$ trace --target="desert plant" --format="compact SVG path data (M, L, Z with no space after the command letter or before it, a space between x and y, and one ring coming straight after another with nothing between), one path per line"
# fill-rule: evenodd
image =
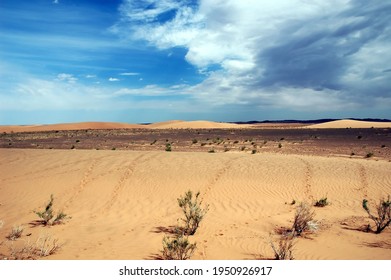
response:
M365 158L369 158L373 156L374 154L372 152L368 152L365 157Z
M215 151L216 150L212 149L207 152L209 153L215 153Z
M300 236L303 232L316 230L317 225L313 219L314 215L314 211L311 211L310 206L306 203L302 202L296 209L293 226L292 227L292 231L294 235Z
M377 214L377 216L373 215L370 211L368 205L368 200L364 199L362 203L362 206L369 216L375 223L376 227L375 233L378 234L380 233L387 227L391 224L391 204L390 197L389 195L386 201L384 198L379 201L379 203L376 208Z
M288 235L284 235L280 236L280 238L278 242L278 246L277 248L270 237L270 244L274 253L274 259L277 260L292 260L294 259L293 255L294 239L293 233Z
M170 152L172 151L171 144L170 143L166 143L166 146L165 151Z
M13 241L21 237L24 229L22 226L14 226L11 231L11 233L7 236L5 237L9 240Z
M22 260L35 259L55 254L62 246L58 241L58 239L53 239L51 235L42 235L37 239L35 243L33 243L29 240L25 241L22 247L15 247L13 241L9 246L9 255L6 259L18 260Z
M197 200L199 199L200 192L197 192L193 201L193 194L190 190L186 192L184 196L177 199L179 205L183 212L186 218L182 219L185 223L185 226L182 232L187 235L193 235L196 231L205 214L207 213L208 209L208 205L204 208L201 207L201 201Z
M34 211L35 214L40 218L41 218L41 223L44 225L53 225L62 223L64 219L69 217L65 214L66 213L61 212L56 215L53 214L53 204L54 198L52 194L48 203L45 208L42 212Z
M186 236L182 233L183 234L178 234L171 238L166 236L163 239L163 243L162 258L166 260L186 260L190 258L193 254L196 248L196 243L190 243L187 236Z
M195 144L199 141L197 139L193 139L192 142L194 144Z
M327 197L324 197L319 200L315 202L314 206L317 207L324 207L328 205L330 203L327 201Z

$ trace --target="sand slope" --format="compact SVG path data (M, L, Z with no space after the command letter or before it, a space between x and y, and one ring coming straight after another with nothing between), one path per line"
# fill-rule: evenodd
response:
M288 204L294 199L298 201L312 201L326 195L331 203L328 207L314 209L322 228L309 239L300 238L297 242L294 254L297 259L391 259L391 228L379 235L361 232L357 228L369 223L361 204L362 198L377 198L391 192L391 162L380 161L271 154L199 153L63 150L27 150L8 149L0 151L0 219L6 223L0 231L0 242L11 230L12 226L22 224L26 227L23 238L33 240L43 233L49 233L66 243L60 251L49 259L148 259L156 257L162 247L161 242L168 228L176 225L182 214L175 200L188 189L200 191L210 209L196 234L190 239L198 244L194 259L252 259L260 257L269 258L273 255L268 243L269 233L279 226L291 226L295 207ZM73 218L64 224L47 228L40 226L34 227L28 224L37 218L31 210L38 210L44 206L51 193L55 196L54 208L63 210ZM6 247L0 245L0 253L5 251Z
M336 120L338 121L334 121L323 123L307 126L304 128L326 128L324 129L331 128L382 128L391 128L391 122L369 122L365 121L349 120Z
M246 125L241 125L229 123L224 123L208 121L204 121L200 120L201 121L173 121L157 123L149 125L147 126L151 128L164 129L215 129L234 128L249 127Z

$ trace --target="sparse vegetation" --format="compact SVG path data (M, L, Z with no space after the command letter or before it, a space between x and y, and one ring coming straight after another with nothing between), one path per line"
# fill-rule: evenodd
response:
M154 141L150 143L150 145L154 145L157 141L156 138Z
M185 222L185 226L182 232L186 235L193 235L196 231L200 223L205 215L208 211L208 205L203 209L201 206L202 201L199 201L200 192L197 192L193 200L193 193L189 189L184 196L177 199L179 206L182 210L185 216L182 220Z
M378 234L380 233L387 227L391 224L391 204L390 197L389 195L386 201L383 197L383 199L381 199L376 207L377 216L373 215L369 209L368 204L368 200L364 199L362 203L362 206L364 209L368 214L370 219L371 219L375 222L376 228L375 233Z
M47 225L52 225L61 224L64 220L65 218L69 218L66 214L61 211L56 215L53 214L53 204L54 198L52 194L48 203L45 208L42 212L36 211L33 212L40 218L41 218L41 223L46 226Z
M327 200L327 197L324 197L319 200L315 202L314 206L317 207L324 207L328 205L329 204Z
M13 241L21 237L24 229L22 226L14 226L11 231L11 233L7 236L5 237L9 240Z
M257 150L255 149L253 149L251 153L254 154L256 154Z
M193 139L192 142L192 144L195 144L199 141L197 139Z
M294 236L291 234L288 235L284 235L280 236L278 243L278 247L277 248L270 237L270 244L274 253L274 259L277 260L292 260L294 259L293 254L294 240Z
M280 142L278 145L278 148L282 148L282 144Z
M303 232L309 231L313 231L317 229L317 225L315 221L313 220L314 214L313 210L312 212L308 203L302 202L296 209L293 226L292 227L292 231L295 236L301 236Z
M49 235L42 235L37 239L35 243L31 243L30 240L27 240L22 247L18 247L18 248L14 246L14 242L11 242L11 245L9 247L9 251L10 251L8 259L15 260L28 260L40 258L52 255L56 253L63 245L59 243L58 239L54 239Z
M196 248L196 243L190 243L187 236L186 236L182 233L183 234L178 234L171 238L166 236L163 239L163 243L162 258L166 260L186 260L190 258L193 254Z
M207 152L209 153L215 153L215 151L216 150L212 149Z

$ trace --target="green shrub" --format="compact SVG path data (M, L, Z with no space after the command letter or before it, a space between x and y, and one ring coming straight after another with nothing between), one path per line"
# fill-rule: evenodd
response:
M46 226L47 225L54 225L59 224L63 222L65 218L69 218L65 213L61 212L60 212L56 215L53 214L53 204L54 198L52 194L49 201L44 210L40 212L38 211L34 211L35 214L40 218L41 218L41 223Z
M384 229L390 225L391 221L391 204L390 197L389 195L386 201L384 198L380 200L378 205L376 206L377 216L373 215L370 211L367 204L368 204L368 200L364 199L362 203L362 206L364 209L368 214L370 219L371 219L375 222L376 228L375 233L377 234L381 233Z
M328 205L329 204L327 200L327 197L323 197L325 198L322 198L319 200L315 202L314 206L317 207L324 207Z
M171 144L170 143L166 143L166 146L165 151L167 152L171 152L172 151Z
M163 239L163 243L162 258L166 260L185 260L190 259L193 254L196 248L196 243L192 244L189 242L188 237L183 234L178 234L171 238L166 236Z
M184 196L177 199L179 207L181 208L185 216L182 220L185 222L185 226L182 232L187 235L193 235L196 231L205 214L208 212L208 205L204 208L201 207L201 202L197 199L199 199L200 192L197 192L193 200L193 194L189 189Z

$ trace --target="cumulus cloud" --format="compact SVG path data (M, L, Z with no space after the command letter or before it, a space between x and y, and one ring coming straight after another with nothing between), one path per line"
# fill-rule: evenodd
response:
M390 100L391 96L390 72L388 63L391 59L390 49L391 28L388 24L391 20L391 2L377 0L373 1L351 0L312 1L290 0L264 1L254 0L236 1L200 0L198 6L189 1L158 0L138 1L125 0L120 7L122 18L115 28L119 32L130 34L133 39L144 40L161 49L180 47L187 49L186 60L200 69L201 73L208 73L204 81L187 89L197 99L207 100L217 105L232 104L253 104L257 106L291 107L300 110L309 107L327 110L331 108L337 109L365 107L369 104L379 104L379 100Z
M121 80L120 79L111 77L107 80L109 81L112 82L116 82Z

